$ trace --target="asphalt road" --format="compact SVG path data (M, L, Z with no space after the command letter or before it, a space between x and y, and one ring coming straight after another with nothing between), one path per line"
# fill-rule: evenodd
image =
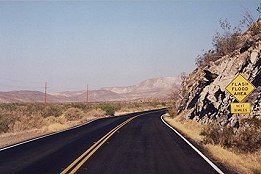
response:
M198 173L203 174L217 173L212 167L175 133L162 122L160 118L164 111L155 111L140 115L140 113L136 113L125 116L100 119L75 129L67 131L40 139L11 148L0 151L0 174L6 174L18 173L27 174L38 174L42 173L46 174L65 173L111 174L180 174L184 173L189 174L194 174Z

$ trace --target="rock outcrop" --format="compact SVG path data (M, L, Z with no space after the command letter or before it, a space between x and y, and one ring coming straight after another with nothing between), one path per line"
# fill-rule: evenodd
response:
M216 61L210 63L204 67L199 67L190 74L186 80L185 90L187 92L181 102L178 113L183 113L187 119L194 119L204 123L207 123L217 121L222 125L230 124L231 126L238 127L238 115L230 113L230 103L236 101L225 89L231 80L239 73L243 74L243 76L253 83L256 89L244 102L251 102L251 114L244 115L247 117L257 117L261 118L261 113L260 109L261 103L261 34L252 36L247 32L240 37L247 38L240 48L229 55L224 56Z

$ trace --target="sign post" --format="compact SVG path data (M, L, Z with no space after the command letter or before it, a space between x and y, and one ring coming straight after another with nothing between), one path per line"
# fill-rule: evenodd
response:
M231 113L238 114L248 114L251 112L250 108L250 103L241 103L255 90L255 86L249 81L241 74L239 74L226 86L226 90L240 103L231 103Z

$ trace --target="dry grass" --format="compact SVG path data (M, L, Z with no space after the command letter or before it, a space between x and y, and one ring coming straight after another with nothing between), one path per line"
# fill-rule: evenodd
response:
M167 117L165 116L164 118L167 122L178 130L182 131L183 134L188 137L196 141L197 142L199 142L203 141L203 136L202 136L198 133L201 131L202 127L203 126L199 125L200 124L192 120L185 120L181 117L174 117L176 118Z
M164 119L165 120L172 126L178 130L187 137L193 140L209 153L210 156L221 163L225 166L226 166L231 170L241 174L260 174L261 172L261 150L258 151L254 153L236 153L222 147L218 145L204 144L202 143L203 139L203 136L199 135L202 130L203 126L196 122L191 120L184 120L182 116L178 116L173 119L173 118L165 116Z
M23 141L51 133L64 130L87 122L94 119L104 117L106 114L102 107L105 103L98 103L87 105L83 103L53 104L46 105L39 103L13 103L9 104L0 104L0 148ZM110 103L113 105L117 106L117 115L127 114L136 111L141 111L150 109L154 108L148 103Z
M254 153L244 154L237 154L226 149L218 145L207 144L203 146L209 153L214 158L219 161L223 164L225 164L230 168L237 173L244 174L256 174L261 173L261 150L258 151Z
M20 132L12 133L1 134L0 137L1 141L0 142L0 148L10 145L20 142L24 141L37 137L41 136L45 134L46 134L46 132L42 130L35 129L28 131L24 131Z

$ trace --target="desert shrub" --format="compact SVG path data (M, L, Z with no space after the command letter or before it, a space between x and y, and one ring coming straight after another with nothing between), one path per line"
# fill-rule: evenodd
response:
M63 114L63 113L66 109L65 108L62 104L50 104L46 105L42 103L31 103L29 104L25 104L22 110L23 110L24 115L33 115L38 114L40 113L42 117L47 118L45 117L53 116L57 117Z
M87 112L87 116L92 117L101 117L105 115L105 113L103 112L106 112L99 108L97 109L91 109L91 110Z
M180 87L173 90L169 97L168 109L168 113L169 113L171 117L174 117L178 115L178 111L180 107L183 104L181 104L188 92L187 91L187 80L188 76L187 74L183 72L180 76L181 76L181 83Z
M12 131L17 132L22 131L35 129L39 129L43 127L44 125L43 118L39 113L34 115L29 116L25 115L20 116L14 123L12 127Z
M71 102L70 107L75 108L77 108L83 111L87 111L90 110L88 109L92 107L91 106L89 103L88 105L85 103L72 103Z
M130 108L138 108L142 107L142 104L138 102L134 102L133 105L129 105Z
M8 121L4 119L0 119L0 133L4 133L8 131L9 127L9 125Z
M198 67L207 65L211 62L213 62L221 58L221 56L216 53L215 52L215 51L211 49L207 51L205 51L202 55L198 55L195 60L195 62L197 66Z
M222 147L226 147L230 146L232 139L232 138L235 134L233 130L233 128L229 127L222 127L218 124L216 123L210 124L212 125L207 126L202 130L201 135L205 136L204 137L203 141L204 143L217 144L221 145Z
M63 114L63 109L61 105L48 105L44 107L42 111L42 113L41 113L44 118L51 116L53 116L57 117Z
M9 131L11 126L12 126L16 119L17 119L17 115L19 115L19 113L14 111L2 110L0 113L0 133L5 133Z
M215 54L212 55L213 59L215 60L221 57L229 54L238 49L241 41L239 36L242 35L238 32L233 32L229 31L222 34L218 33L215 34L213 38L213 42L214 50Z
M215 123L211 124L205 127L204 128L200 134L200 135L204 136L203 141L205 143L215 144L219 144L221 141L222 131L221 127L217 124L213 124Z
M173 104L172 104L168 106L167 109L168 112L170 116L174 118L174 117L178 115L177 113L178 113L176 106L175 108Z
M256 151L261 148L261 120L254 118L250 119L244 119L241 121L241 125L239 129L235 132L234 132L233 128L229 127L223 127L218 124L212 124L207 126L202 130L201 135L203 135L204 136L203 141L205 143L218 144L222 146L223 147L230 148L236 151L243 152L252 152Z
M2 110L13 111L17 109L17 104L13 103L4 103L0 104L0 109Z
M240 37L241 35L240 31L242 30L237 27L232 28L231 24L225 19L226 20L220 20L220 27L222 30L222 32L217 32L213 37L212 41L213 49L206 51L201 55L198 55L196 59L196 64L198 67L207 65L211 62L214 62L224 56L230 54L236 50L239 49L241 41Z
M253 118L249 119L243 119L241 122L241 127L238 131L236 135L232 140L231 144L231 148L232 147L239 151L248 152L252 152L256 151L261 148L261 120L260 120L256 118Z
M260 3L256 10L259 14L259 18L255 19L249 11L245 11L245 13L242 20L240 20L238 26L232 27L230 23L229 23L226 18L225 20L220 19L219 21L222 32L218 32L213 36L212 43L213 48L208 51L204 51L202 55L198 55L195 60L195 64L199 67L207 65L212 61L215 61L226 55L228 55L232 53L236 50L240 48L245 40L241 37L242 35L242 30L247 27L247 31L250 31L251 36L254 36L258 34L261 34L261 17L260 19L261 11L261 3Z
M100 107L104 112L105 110L105 114L107 115L114 116L114 115L116 111L121 109L121 106L119 104L109 103L103 103L99 105L101 106Z
M39 103L29 103L31 104L26 104L24 110L23 108L24 115L33 115L37 113L43 113L46 106L45 104Z
M64 114L65 118L69 121L73 121L80 120L84 115L83 111L77 108L69 108Z
M251 27L248 29L251 31L251 35L253 36L259 34L261 34L261 19L257 20L259 21L253 23Z

